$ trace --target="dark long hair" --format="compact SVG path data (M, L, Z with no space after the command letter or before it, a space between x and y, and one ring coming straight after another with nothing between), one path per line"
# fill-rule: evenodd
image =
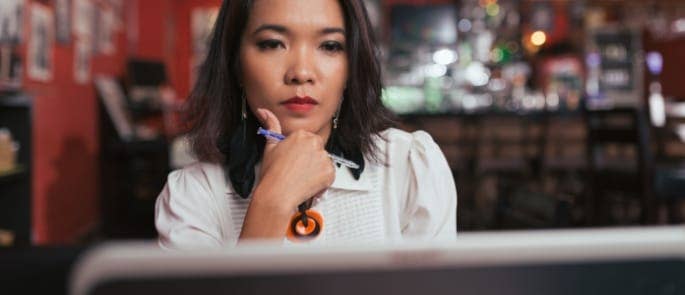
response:
M225 157L217 146L221 139L230 138L240 123L241 111L241 101L239 52L241 40L251 9L253 0L224 0L211 36L209 49L206 59L199 69L198 77L186 105L185 119L190 125L189 137L192 148L199 160L217 163L224 161ZM338 138L344 138L340 143L343 150L357 150L373 159L377 159L376 150L373 140L374 135L394 125L393 115L381 103L381 71L378 51L371 26L362 0L339 0L345 16L349 76L338 121Z

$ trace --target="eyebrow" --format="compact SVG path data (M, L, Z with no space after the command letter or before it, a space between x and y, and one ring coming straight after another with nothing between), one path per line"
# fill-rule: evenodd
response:
M273 24L266 24L259 26L251 35L255 35L263 31L271 30L276 32L278 33L285 34L289 31L288 30L285 26ZM328 27L320 30L320 34L323 35L338 33L345 35L345 31L343 28L337 27Z

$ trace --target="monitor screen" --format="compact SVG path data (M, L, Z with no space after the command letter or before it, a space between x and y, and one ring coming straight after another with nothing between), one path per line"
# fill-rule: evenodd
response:
M685 228L676 228L527 232L500 234L461 234L457 243L443 244L418 243L398 245L315 247L249 246L220 251L167 252L147 246L133 245L110 245L86 256L74 273L71 290L74 295L139 294L318 294L514 294L685 294Z
M435 46L440 45L448 45L457 43L457 13L454 5L449 4L447 5L396 5L391 7L391 21L392 33L391 33L393 44L402 45L412 44L431 45Z

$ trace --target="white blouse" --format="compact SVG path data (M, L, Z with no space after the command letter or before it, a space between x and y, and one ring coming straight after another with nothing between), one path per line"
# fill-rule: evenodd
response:
M428 133L421 131L409 133L396 129L388 129L381 133L375 138L381 161L375 162L366 159L366 166L359 180L355 179L346 167L337 168L334 183L311 207L324 215L324 231L311 243L352 242L387 242L400 241L406 238L419 239L454 239L456 235L456 219L457 201L456 188L451 171L441 151ZM169 174L167 182L156 203L155 221L161 247L167 248L214 247L233 246L237 243L250 199L244 199L235 193L219 165L207 163L196 163ZM256 169L259 176L259 164Z

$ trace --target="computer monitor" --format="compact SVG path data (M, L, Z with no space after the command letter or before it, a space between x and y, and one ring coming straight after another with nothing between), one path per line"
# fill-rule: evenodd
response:
M218 251L173 252L160 250L155 245L125 244L111 244L98 249L85 256L73 273L71 291L75 295L136 294L295 294L480 294L685 294L685 227L665 227L661 228L545 231L528 232L460 234L456 243L410 243L399 245L339 245L331 247L254 245Z
M457 41L457 15L456 6L452 4L441 4L437 5L392 5L390 16L391 22L391 36L393 44L402 46L422 44L423 45L439 46L454 45Z
M167 75L165 66L162 61L154 60L130 59L127 64L127 69L130 82L133 86L147 86L156 87L165 84L167 81Z

